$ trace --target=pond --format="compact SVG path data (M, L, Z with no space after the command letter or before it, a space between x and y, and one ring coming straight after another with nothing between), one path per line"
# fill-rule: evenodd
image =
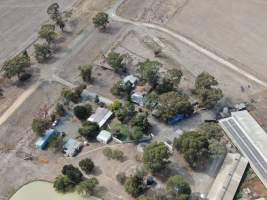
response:
M84 200L81 196L75 193L71 193L63 194L57 193L54 189L52 184L48 182L42 181L35 181L25 185L16 192L10 199L11 200L58 200Z

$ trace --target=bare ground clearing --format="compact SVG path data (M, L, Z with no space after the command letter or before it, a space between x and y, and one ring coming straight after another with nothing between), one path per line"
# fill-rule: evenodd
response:
M237 65L242 69L250 73L263 80L267 80L266 72L267 66L267 62L265 58L267 51L267 43L265 39L267 34L265 23L267 3L262 0L248 0L244 1L240 0L236 1L226 0L207 0L203 1L191 0L168 1L168 4L161 0L151 1L153 0L138 1L138 3L128 0L126 0L119 9L118 14L127 18L149 22L160 24L178 32L195 41L202 46L213 51ZM173 7L167 7L170 3ZM160 11L167 9L164 13Z

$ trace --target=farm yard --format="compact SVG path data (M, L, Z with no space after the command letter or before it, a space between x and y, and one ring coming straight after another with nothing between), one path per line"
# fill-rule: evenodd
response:
M116 200L130 200L142 194L155 199L155 195L162 192L169 199L182 196L167 188L172 177L179 174L191 190L186 195L198 196L207 194L219 170L226 151L236 151L227 138L215 123L224 106L234 107L236 103L245 102L264 128L267 123L264 115L266 108L265 88L264 84L267 80L264 74L266 64L263 58L266 46L262 36L265 32L262 22L265 14L258 11L264 8L265 3L216 1L171 0L167 2L160 0L131 1L125 0L118 8L118 15L132 20L153 23L180 33L206 49L210 50L236 66L258 78L258 82L220 62L191 45L157 28L150 28L134 22L121 23L112 11L116 8L115 0L103 1L58 1L62 9L73 8L73 14L67 24L65 33L61 33L52 58L42 64L34 58L28 71L32 74L31 79L21 84L20 80L2 78L0 84L3 94L0 98L0 145L0 154L2 158L0 165L0 200L9 197L21 186L29 181L38 180L54 181L54 187L61 192L56 186L57 181L67 176L68 170L81 170L79 184L97 178L98 182L90 194L103 199ZM45 8L53 2L41 2L34 5L28 0L18 3L13 0L0 2L0 9L14 25L10 30L7 21L3 21L3 47L7 46L7 50L0 54L0 63L35 41L36 32L42 22L48 19ZM203 160L189 157L182 142L183 139L202 141L205 146L203 151L208 154ZM99 28L93 27L92 18L100 11L106 11L110 15L109 24ZM36 141L39 137L44 139L47 128L53 128L58 134L55 140L48 140L47 148L39 148ZM153 165L149 160L156 148L166 151L166 160ZM65 145L69 139L75 140L80 146L76 154L68 154ZM142 179L142 186L138 194L133 193L128 184L136 177ZM39 128L33 125L34 120L47 120L47 115L50 123L38 133ZM85 159L90 159L93 163L93 170L87 172L80 163ZM260 183L257 178L244 183L245 187ZM104 131L112 136L106 140L97 138ZM35 56L33 47L29 46L28 51L31 58ZM246 12L249 6L253 16L249 20ZM208 86L201 86L205 79L209 80ZM111 115L107 117L100 114L103 110ZM143 185L151 181L151 176L155 184ZM18 26L26 20L25 27ZM222 7L229 13L221 12ZM28 15L33 18L31 25ZM38 18L32 17L39 12ZM10 45L10 40L16 41ZM99 115L106 121L100 120ZM257 192L257 188L250 187Z

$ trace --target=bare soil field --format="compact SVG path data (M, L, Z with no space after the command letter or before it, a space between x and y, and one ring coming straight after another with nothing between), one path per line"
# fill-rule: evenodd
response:
M112 46L114 42L124 34L123 24L118 23L114 23L112 22L106 32L102 33L94 29L90 30L90 35L86 39L85 43L75 55L67 59L67 61L63 63L63 65L57 67L57 72L60 77L65 79L73 83L77 84L82 83L82 81L79 75L79 65L90 64L94 65L95 69L92 76L94 80L93 83L88 85L88 89L92 92L95 92L106 97L113 98L110 93L110 89L116 81L120 79L120 77L112 71L108 70L104 70L100 67L95 65L95 62L100 59L101 55L105 54Z
M21 51L34 41L37 37L36 33L39 28L40 24L48 19L46 9L51 3L58 2L63 9L67 8L73 4L76 0L55 0L57 1L49 0L44 1L42 0L2 0L0 3L0 34L0 45L3 50L0 53L0 63Z
M267 51L267 43L265 39L267 34L267 29L265 25L267 2L263 0L240 0L236 1L226 0L206 0L202 1L194 0L180 0L176 1L172 0L167 2L159 0L154 1L150 0L140 1L142 0L134 1L126 0L120 8L118 14L128 18L161 24L182 34L203 46L224 57L239 66L244 70L254 75L262 80L267 80L266 71L267 62L265 58ZM165 12L160 11L165 10Z
M34 147L34 143L37 138L31 129L31 124L32 120L41 107L42 107L46 104L50 107L55 103L60 96L60 93L62 89L61 85L54 83L51 84L47 83L43 83L22 105L5 123L0 126L0 153L1 157L0 168L0 174L1 178L0 183L0 198L9 191L17 187L34 178L39 178L41 179L52 175L53 168L51 165L51 171L46 173L42 170L47 170L45 166L42 165L38 166L38 163L32 163L28 161L23 161L21 154L26 153L33 153L35 148ZM55 158L58 156L54 156Z

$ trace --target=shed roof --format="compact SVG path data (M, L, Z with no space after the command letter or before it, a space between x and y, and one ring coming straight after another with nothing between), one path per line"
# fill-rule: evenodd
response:
M125 83L129 82L128 81L134 85L135 85L136 81L137 83L138 78L132 75L130 75L126 76L123 80L124 84Z
M70 138L64 145L64 149L66 154L71 155L73 155L81 146L82 145L81 142L78 141L74 139Z
M106 122L112 115L112 112L105 108L104 108L98 107L100 108L97 108L96 112L89 117L88 120L89 121L98 123L99 127L102 127Z
M98 134L97 139L98 140L99 140L107 142L111 139L112 135L113 134L105 130L103 130Z

